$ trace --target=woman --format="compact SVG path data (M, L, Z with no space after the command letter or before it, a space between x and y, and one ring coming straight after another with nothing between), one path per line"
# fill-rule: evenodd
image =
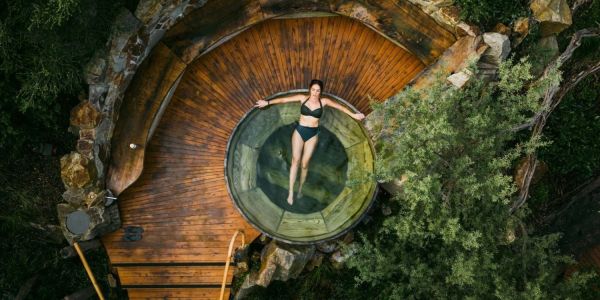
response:
M289 179L289 192L287 201L291 206L293 203L293 189L296 179L298 169L298 165L301 161L301 173L298 191L298 199L302 196L301 191L307 175L308 169L308 165L318 141L319 126L319 120L323 113L323 108L327 106L337 109L360 121L366 117L361 113L354 113L345 107L328 98L321 98L321 94L323 89L323 82L315 79L310 82L309 89L309 96L301 95L293 95L268 101L262 100L257 101L255 107L262 108L272 104L287 103L296 101L301 102L300 117L299 121L292 135L292 158Z

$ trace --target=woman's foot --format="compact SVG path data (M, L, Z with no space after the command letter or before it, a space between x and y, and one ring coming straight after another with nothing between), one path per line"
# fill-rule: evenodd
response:
M291 205L293 204L293 194L289 194L287 200L288 204Z
M297 197L295 198L299 199L303 197L303 195L301 191L300 190L297 194Z

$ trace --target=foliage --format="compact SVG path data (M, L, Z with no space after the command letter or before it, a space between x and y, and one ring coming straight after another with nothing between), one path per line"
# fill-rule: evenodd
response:
M58 299L90 285L89 280L81 263L77 258L65 259L60 258L59 251L68 244L61 234L51 230L42 230L49 224L53 225L58 223L56 215L56 204L61 200L62 185L59 173L60 167L56 157L30 156L32 157L8 163L0 161L0 204L3 208L0 213L0 252L4 258L0 262L0 299L12 299L27 280L37 275L38 277L27 299ZM108 271L108 261L104 251L96 250L86 254L97 280L102 284L104 292L108 290L106 275Z
M32 1L10 0L0 3L0 147L5 153L18 155L27 145L40 142L65 143L65 135L68 124L68 112L76 103L78 94L85 94L84 82L82 76L83 67L90 59L95 51L102 48L110 32L110 27L115 15L123 5L137 2L128 0L110 1L76 0L38 0Z
M76 259L62 260L58 251L67 244L64 238L57 238L53 231L42 230L58 223L56 216L56 204L60 202L63 186L58 173L60 169L57 157L42 157L29 152L37 143L50 143L58 146L60 152L65 152L74 147L73 137L67 132L69 111L78 100L78 96L85 93L82 70L97 49L102 49L110 33L110 27L114 17L124 5L131 9L138 5L136 0L99 1L87 0L10 0L0 2L0 149L3 155L0 161L0 204L3 208L0 213L0 253L4 258L0 264L0 298L13 298L24 283L35 275L39 276L29 298L34 299L58 299L90 284L80 262ZM108 273L106 255L101 251L94 251L88 258L97 277L106 287L104 274Z
M253 288L253 289L246 299L252 300L281 299L304 299L308 300L317 299L357 299L367 294L361 289L357 289L353 277L357 273L353 270L345 269L338 270L334 268L329 261L324 259L323 263L312 271L303 273L296 279L291 279L285 282L277 281L272 282L266 289L259 286Z
M592 274L577 274L569 280L561 280L560 275L565 264L572 262L570 258L559 254L556 247L558 235L528 235L528 229L521 219L526 215L523 210L512 216L507 212L516 188L507 172L517 157L540 146L540 141L513 145L514 134L511 128L524 122L538 107L538 101L544 87L559 80L558 74L551 77L540 85L526 88L525 84L531 80L529 63L522 61L515 64L507 63L500 67L500 81L496 84L488 84L476 79L467 87L460 90L449 87L441 81L425 91L405 90L382 105L375 106L375 112L384 116L382 135L387 137L378 143L377 178L384 181L404 175L408 177L401 194L394 196L399 210L384 221L383 225L373 237L363 237L360 250L348 263L358 271L357 282L369 284L383 298L399 299L410 298L491 298L512 299L571 298L575 299L592 298L592 292L586 289Z
M489 29L493 27L496 23L500 22L508 24L515 19L527 15L528 5L529 1L517 0L513 1L477 0L456 0L454 4L459 7L462 19L481 25L485 28Z
M577 182L582 182L600 172L600 139L597 138L600 131L600 92L598 88L600 84L600 78L591 76L581 82L578 86L565 96L561 103L548 121L545 131L546 136L553 141L552 146L544 149L540 152L540 158L550 165L553 174L557 177L568 178L570 182L569 186L574 187Z

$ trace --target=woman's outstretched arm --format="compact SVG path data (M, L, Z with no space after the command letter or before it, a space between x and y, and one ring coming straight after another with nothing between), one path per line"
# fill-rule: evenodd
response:
M327 98L322 98L323 102L326 106L330 106L339 110L345 113L355 119L360 121L364 119L365 115L361 113L354 113L347 108L338 103L337 102Z
M294 94L296 95L285 96L287 97L282 97L270 100L264 100L262 99L257 101L254 107L258 107L261 108L265 107L269 105L276 104L292 102L298 101L302 101L302 100L305 96L301 94Z

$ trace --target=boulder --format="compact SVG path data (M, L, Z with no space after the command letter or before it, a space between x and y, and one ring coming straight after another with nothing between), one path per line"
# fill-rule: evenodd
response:
M71 152L71 153L62 157L60 161L61 167L61 177L67 188L83 188L92 184L96 178L96 172L95 165L87 158L81 154L76 152Z
M287 244L273 240L263 248L261 255L261 266L258 272L251 272L246 278L242 284L234 299L243 299L251 290L254 286L258 285L266 287L274 280L286 281L291 278L297 278L307 264L315 255L315 245L293 245Z
M472 73L466 69L465 70L458 72L447 77L447 80L453 85L458 88L461 88L471 79Z
M513 175L516 186L520 191L523 186L525 173L529 166L528 160L526 158L522 158L518 163ZM531 185L536 183L548 172L548 167L546 163L538 160L534 171L533 176L531 179Z
M102 117L101 113L88 101L84 100L79 104L71 110L70 117L70 124L77 127L85 129L92 129L98 125Z
M528 17L522 17L517 19L514 23L513 27L513 31L512 38L513 36L512 44L513 49L517 46L528 36L529 32L529 28L530 22Z
M274 241L271 241L263 250L261 254L261 260L262 264L258 275L256 284L265 287L269 285L271 281L276 280L286 281L291 278L297 278L307 263L313 255L315 251L315 245L292 245Z
M90 139L82 138L77 141L76 148L77 152L90 159L92 159L93 155L94 141Z
M337 269L338 269L342 268L344 264L357 250L357 246L353 243L333 253L330 257L330 263L331 261L333 267Z
M322 253L317 251L313 256L306 266L306 270L309 271L311 271L318 267L322 264L323 259L325 255Z
M85 198L86 192L85 194L85 189L77 188L67 188L67 189L62 195L63 199L72 205L76 207L81 206L83 203Z
M494 32L488 32L483 34L484 43L488 45L489 47L484 53L481 58L481 62L499 65L501 61L505 60L508 56L511 50L510 46L510 42L508 36L506 35Z
M85 66L84 71L84 76L86 81L89 85L96 84L104 80L104 77L106 73L107 66L106 53L103 51L97 51L92 58L89 63Z
M467 35L472 37L476 37L477 36L481 33L479 27L476 26L471 24L468 24L464 22L460 22L456 25L457 33L459 36L463 36Z
M330 240L332 241L327 241L319 243L316 246L318 251L322 252L323 253L331 253L338 249L339 246L336 240Z
M382 204L381 209L381 211L384 216L388 216L392 214L392 210L390 206L386 204Z
M536 43L536 51L531 55L530 59L532 66L531 71L532 75L537 76L541 75L548 64L559 55L559 49L556 37L555 35L552 35L540 38Z
M394 195L400 193L404 184L404 183L408 178L406 175L402 175L401 178L397 178L389 182L381 183L381 187L391 194Z
M566 0L532 0L530 4L534 19L540 23L540 28L542 36L547 36L560 33L561 32L572 24L572 18L570 8Z
M494 32L509 36L510 36L511 32L511 28L502 23L497 23L492 30L492 32Z

